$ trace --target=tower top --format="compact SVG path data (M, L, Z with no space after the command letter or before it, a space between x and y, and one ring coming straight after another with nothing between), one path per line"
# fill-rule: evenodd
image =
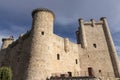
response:
M100 20L106 19L106 17L101 17Z
M38 9L34 9L32 12L32 17L33 17L35 13L40 11L41 12L48 12L52 14L55 19L55 14L53 13L54 12L46 8L36 8Z
M13 36L8 37L10 38L2 38L2 42L6 41L7 40L14 40Z

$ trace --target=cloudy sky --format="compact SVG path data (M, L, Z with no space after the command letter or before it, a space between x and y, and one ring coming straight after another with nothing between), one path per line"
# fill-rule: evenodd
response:
M54 28L54 32L59 35L63 37L69 37L71 41L75 41L75 34L74 34L77 29L78 25L78 20L79 18L83 18L85 21L89 21L92 18L98 21L102 16L108 17L107 18L110 28L115 45L119 56L120 54L120 0L0 0L0 39L4 37L8 37L12 35L17 39L17 36L18 38L19 34L24 33L31 28L32 19L31 14L32 10L36 8L47 8L51 10L55 13L56 16ZM1 41L0 44L1 46Z

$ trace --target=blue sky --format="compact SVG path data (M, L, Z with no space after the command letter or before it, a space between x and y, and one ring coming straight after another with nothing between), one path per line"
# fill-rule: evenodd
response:
M32 19L31 14L32 10L36 8L47 8L51 10L55 13L56 16L54 28L54 32L59 35L63 37L68 37L71 39L69 40L75 41L75 31L77 30L78 24L78 20L79 18L83 18L85 21L89 21L92 18L98 21L100 18L104 16L107 17L108 22L110 27L111 33L116 47L119 57L120 55L120 0L0 0L0 39L4 37L8 37L12 35L16 38L22 33L24 33L31 28ZM0 44L1 46L1 41Z

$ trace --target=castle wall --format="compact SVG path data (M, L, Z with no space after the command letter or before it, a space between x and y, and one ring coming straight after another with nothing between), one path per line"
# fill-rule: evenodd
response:
M9 47L5 49L0 52L0 64L1 68L2 66L6 66L11 67L13 75L13 80L25 80L26 78L27 70L29 63L30 51L29 53L30 49L30 43L31 39L30 41L31 37L29 35L26 39L24 36L24 40L22 37L20 40L20 37L17 41L13 42L10 46L9 44Z
M79 64L80 64L79 60L78 51L78 45L69 41L69 43L67 43L69 48L69 50L67 53L65 47L66 44L64 40L66 39L60 37L56 35L54 35L51 40L52 42L52 47L50 47L50 51L51 49L52 51L51 55L50 53L51 57L50 64L51 72L52 76L56 76L54 75L60 76L60 74L68 74L68 72L72 72L73 77L74 76L77 76L81 74L79 74L80 72L80 68ZM57 55L59 54L60 59L57 59ZM77 63L76 65L76 61L77 59Z
M1 48L2 49L3 49L7 48L10 44L13 44L11 43L15 40L12 38L3 38L2 41L3 42Z
M6 54L6 50L1 50L0 53L0 66L2 66L4 62L3 62Z

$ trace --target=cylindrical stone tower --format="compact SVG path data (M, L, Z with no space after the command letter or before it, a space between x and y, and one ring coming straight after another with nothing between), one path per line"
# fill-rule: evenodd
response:
M41 9L37 9L33 10L32 14L33 20L32 30L31 35L32 39L31 46L30 57L31 55L28 69L28 73L27 78L26 80L46 80L50 75L49 61L50 57L49 54L50 56L49 46L51 45L50 40L51 42L51 36L53 33L53 27L54 17L55 17L53 12L49 10L44 8L39 8Z
M10 38L3 38L2 41L2 45L1 49L4 49L8 47L14 40L11 36Z
M117 56L116 50L114 46L114 45L110 32L110 30L109 30L107 21L105 17L102 17L101 19L103 22L103 28L105 35L108 47L111 59L113 67L114 73L115 73L115 77L119 78L120 77L120 73L119 60Z
M81 44L82 48L87 48L87 44L85 32L84 24L84 20L83 19L79 19L79 23L80 27L79 31L81 34L80 33L81 40Z

